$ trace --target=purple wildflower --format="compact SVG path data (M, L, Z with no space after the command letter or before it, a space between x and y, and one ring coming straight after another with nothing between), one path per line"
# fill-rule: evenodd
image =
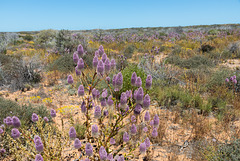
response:
M56 117L56 111L53 109L51 109L50 112L51 117Z
M123 140L124 142L128 142L129 140L129 135L126 131L123 135Z
M34 122L38 121L38 115L35 113L33 113L32 116L32 121Z
M152 137L156 138L158 135L157 128L153 128L152 135Z
M5 119L5 123L9 126L13 124L12 118L9 116Z
M93 148L91 144L89 143L87 143L85 147L85 149L86 155L90 157L91 155L92 157L93 152Z
M80 70L84 69L84 62L82 58L80 58L77 63L77 68Z
M45 122L49 122L49 119L46 117L43 118Z
M146 148L149 148L151 144L149 139L148 136L145 140Z
M83 101L81 105L81 111L82 113L86 113L87 109L86 108L85 101Z
M79 85L78 90L78 96L84 96L84 86L83 85Z
M105 54L104 52L102 56L102 60L105 64L105 62L107 58L106 52Z
M101 117L101 110L100 106L96 106L94 112L94 117L98 119L99 118Z
M35 142L35 147L38 152L42 152L43 150L43 144L41 140L42 139L37 139Z
M99 150L99 155L101 160L106 160L107 158L107 154L106 150L102 145Z
M70 74L67 79L67 80L69 84L73 84L73 78Z
M43 156L42 158L41 154L37 154L35 158L35 161L43 161Z
M140 144L140 153L142 153L142 154L146 152L146 146L145 142L144 142Z
M147 93L147 95L145 95L143 102L143 108L145 109L149 109L150 103L151 99L150 101L150 97Z
M136 87L141 87L142 85L142 81L140 77L137 77L135 84Z
M111 145L116 144L116 142L114 138L110 138L110 143Z
M73 59L74 63L77 63L79 59L78 52L76 50L73 55Z
M70 139L75 139L76 137L76 131L74 127L70 127L69 134Z
M131 124L133 125L131 126L130 131L131 135L136 135L137 131L137 128L135 124Z
M16 139L20 137L20 133L18 129L17 128L14 128L11 130L11 134L12 138Z
M18 117L14 116L12 118L12 123L13 127L17 128L21 126L21 123Z
M134 109L134 113L135 115L139 115L141 113L142 107L140 104L137 104Z
M104 73L104 64L102 60L99 60L98 63L97 68L97 72L99 75L103 75Z
M77 149L81 148L81 141L77 138L75 138L74 143L74 148Z
M152 85L152 76L150 75L148 75L146 81L146 89L150 89Z

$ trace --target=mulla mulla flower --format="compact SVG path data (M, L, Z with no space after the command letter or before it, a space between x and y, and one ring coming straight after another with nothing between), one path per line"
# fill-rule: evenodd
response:
M112 107L113 106L113 102L111 94L108 98L107 103L109 107Z
M140 77L137 77L135 84L136 87L141 87L142 85L142 81Z
M152 135L152 137L156 138L158 135L157 128L153 128Z
M116 142L114 138L110 138L110 143L111 145L116 144Z
M103 75L104 73L104 64L102 60L99 60L98 63L97 68L97 72L99 75Z
M78 90L78 96L84 96L84 86L83 85L79 85Z
M41 154L37 154L35 157L35 161L43 161L43 156L42 158Z
M6 125L10 126L11 125L13 124L12 118L9 116L7 117L6 117L5 121L4 121Z
M131 128L130 126L130 131L131 135L136 135L137 132L137 128L135 124L132 124Z
M123 135L123 140L124 142L128 142L129 140L129 135L126 131Z
M17 128L21 126L21 123L18 117L14 116L12 118L12 123L13 127Z
M33 140L35 144L36 142L36 141L40 139L41 141L41 138L37 135L35 135Z
M134 114L136 115L140 115L142 108L143 107L139 104L137 104L134 109Z
M150 75L148 75L146 81L146 89L150 89L152 85L152 76Z
M102 45L101 44L99 48L98 52L99 50L99 54L101 57L104 53L104 49Z
M98 58L95 54L95 57L93 59L93 68L96 69L98 64Z
M69 84L73 84L73 78L70 74L67 79L67 81Z
M146 111L144 118L145 123L146 122L149 122L150 120L150 115L149 111Z
M89 143L87 143L85 147L85 151L87 156L89 156L89 157L93 155L93 148L91 144Z
M102 107L106 107L107 105L106 98L102 98L101 101L101 105Z
M142 154L146 152L146 146L145 142L144 142L140 144L140 153L142 153Z
M39 153L43 151L43 144L41 140L42 139L37 139L35 142L35 147L36 149Z
M50 112L51 117L56 117L56 111L53 109L51 109Z
M11 134L12 138L16 139L20 137L20 133L18 129L17 128L14 128L11 130Z
M154 120L154 122L153 126L157 128L159 125L159 118L157 114L154 116L153 122Z
M94 112L94 117L98 119L99 118L101 117L101 110L100 106L96 106Z
M102 56L102 60L105 64L105 62L107 58L106 52L105 54L104 52Z
M79 59L78 52L76 50L73 55L73 59L74 63L77 63Z
M49 122L49 119L46 117L43 118L45 122Z
M105 61L104 65L105 73L108 74L109 73L111 69L111 65L109 60L108 57Z
M33 113L32 116L32 120L33 122L37 122L38 120L38 115L35 113Z
M84 50L82 45L80 45L82 44L78 45L77 52L79 57L82 57L84 53Z
M79 70L83 70L84 68L84 62L82 58L80 58L77 63L77 67Z
M101 160L106 160L107 158L107 154L106 150L102 145L99 150L100 161Z
M80 76L81 75L81 71L76 67L75 68L75 72L77 76Z
M93 138L94 137L98 137L98 133L99 135L98 130L98 126L95 124L91 126L92 130L91 129L92 133Z
M112 69L116 69L116 64L115 59L112 59L110 63Z
M115 91L118 91L122 89L123 81L123 77L121 72L119 72L116 76L115 85L116 89L115 87Z
M107 97L108 93L107 89L104 88L102 91L102 97L105 98Z
M76 131L74 127L70 127L69 134L70 139L75 139L76 137Z
M143 108L145 109L149 109L150 104L151 100L150 101L150 97L147 93L147 95L145 95L143 102Z
M137 77L137 75L134 71L132 74L131 81L131 85L134 86L135 86L136 81Z
M121 109L125 109L127 105L127 97L125 92L124 91L121 95L120 100L120 107Z
M77 149L81 148L81 141L77 138L75 138L74 143L74 148Z
M82 113L86 113L87 110L85 101L83 101L81 105L81 111Z
M151 144L151 143L148 137L147 137L144 142L145 142L146 146L146 148L149 148Z
M143 98L144 94L143 89L141 86L137 91L136 96L136 103L141 104L143 103Z

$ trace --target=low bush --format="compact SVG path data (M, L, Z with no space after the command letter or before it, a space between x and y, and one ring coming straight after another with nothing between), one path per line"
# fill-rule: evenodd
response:
M168 63L173 64L182 68L190 69L193 68L199 68L201 66L206 66L213 67L215 65L213 61L202 55L197 55L192 57L188 59L183 59L178 56L176 56L172 55L168 57L167 60Z
M65 55L61 56L48 66L47 69L50 71L58 70L59 71L65 73L72 71L76 65L75 64L73 61L72 54L67 54L69 55Z
M31 119L32 113L35 113L42 117L42 118L46 116L47 117L48 117L50 121L51 119L49 112L45 106L41 106L33 107L31 104L27 105L23 105L21 106L17 103L13 101L5 99L0 97L0 112L1 110L0 117L0 124L3 124L3 120L8 116L17 116L21 121L22 125L26 126L24 127L29 127L32 123Z

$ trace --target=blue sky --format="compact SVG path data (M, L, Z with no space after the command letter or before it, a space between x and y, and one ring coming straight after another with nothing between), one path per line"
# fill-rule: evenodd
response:
M103 0L84 0L86 1L78 0L0 0L0 31L28 31L48 29L67 29L71 30L90 29L107 29L118 28L141 27L175 26L198 25L216 24L235 23L240 23L240 0Z

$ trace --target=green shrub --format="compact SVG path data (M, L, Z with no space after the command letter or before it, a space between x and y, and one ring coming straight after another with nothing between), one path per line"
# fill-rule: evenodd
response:
M124 56L128 57L126 58L131 58L135 50L135 46L133 45L128 45L124 51Z
M221 86L225 85L225 80L226 78L231 76L233 73L233 72L226 68L222 68L218 70L211 74L211 76L208 80L206 84L206 86L208 90L212 90L215 91L216 89L217 88Z
M122 72L123 78L123 89L122 87L121 92L124 92L130 89L134 89L133 90L137 89L137 87L132 87L131 84L131 77L133 72L136 72L137 76L140 77L141 77L143 89L145 90L145 88L146 80L147 76L143 69L139 68L138 66L134 64L132 64L128 65Z
M209 145L205 147L203 147L203 155L206 160L213 161L239 161L240 159L240 139L234 139L228 143L227 140L224 144L214 145Z
M32 113L35 113L42 117L42 118L46 116L47 117L51 120L51 117L49 112L45 106L43 106L33 107L30 103L29 105L25 105L21 106L16 103L16 102L2 98L0 96L0 112L1 110L0 117L0 124L4 123L3 122L3 119L7 117L8 116L18 116L21 121L22 125L28 127L31 125L32 121L31 122Z
M77 138L81 139L85 139L86 126L82 125L78 123L76 124L75 125L75 129L77 134Z
M53 63L48 66L48 70L51 71L57 70L61 72L66 73L72 71L75 67L75 63L73 62L72 55L70 54L66 55L64 55L55 60Z
M173 64L182 68L188 68L186 69L197 68L202 66L206 66L213 67L215 65L213 61L204 56L200 55L197 55L192 57L188 59L183 59L178 56L172 55L168 57L167 60L168 63Z
M177 85L173 85L175 86L168 86L162 87L154 86L152 91L151 94L151 98L156 101L158 102L159 106L166 106L168 107L177 105L178 106L182 108L191 108L189 107L196 108L201 108L203 101L199 94L193 95L187 91Z

